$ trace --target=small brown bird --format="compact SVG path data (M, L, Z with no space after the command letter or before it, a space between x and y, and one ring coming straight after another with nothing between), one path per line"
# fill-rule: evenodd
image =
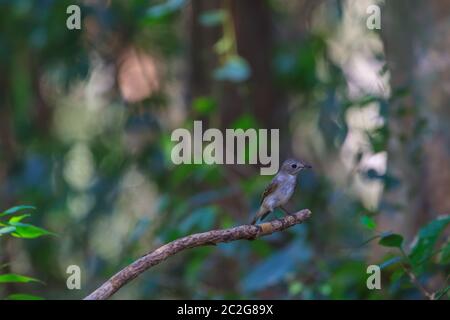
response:
M287 159L282 165L280 169L263 193L261 201L261 206L250 224L255 224L260 219L262 220L277 207L280 207L286 214L290 213L282 206L291 198L296 186L296 175L302 170L306 168L311 168L311 166L301 161L294 159Z

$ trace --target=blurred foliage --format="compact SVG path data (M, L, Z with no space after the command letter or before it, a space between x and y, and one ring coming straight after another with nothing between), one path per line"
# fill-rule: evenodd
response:
M65 29L66 9L73 1L2 0L0 4L0 198L1 204L32 203L41 210L39 215L23 214L34 209L25 205L0 213L0 265L8 264L10 272L0 275L0 296L10 299L82 298L125 265L153 248L187 234L246 223L259 204L259 197L271 177L261 176L251 166L187 165L175 166L170 159L172 130L179 127L191 129L194 120L202 119L212 127L220 127L221 119L237 109L224 103L226 98L241 95L245 97L229 128L264 128L269 125L251 110L250 81L257 73L239 49L237 23L229 1L220 1L193 14L198 8L189 1L178 0L156 1L79 1L82 11L82 31ZM397 188L402 182L389 171L363 164L366 157L387 153L390 136L388 108L400 98L409 95L408 89L394 88L389 98L378 91L351 95L349 75L335 55L334 43L343 19L341 1L328 3L320 17L327 25L304 30L295 25L300 13L286 9L281 1L270 1L269 12L277 31L269 51L273 61L264 61L273 73L273 87L278 93L275 107L288 116L286 125L279 129L289 136L289 152L313 162L314 171L300 174L299 188L289 205L293 208L309 208L314 216L307 223L257 241L237 242L185 251L157 266L117 293L117 298L195 298L233 299L250 298L306 299L363 299L422 298L421 292L411 282L404 268L409 267L423 284L434 280L442 283L436 297L447 297L450 249L445 230L450 220L447 216L422 226L411 249L407 237L381 228L376 216L389 205L381 201L364 201L373 185L385 191ZM142 70L145 61L153 61L150 83L157 83L142 100L126 100L124 92L147 87L138 81L139 73L123 69L131 47ZM349 158L343 158L347 142L356 134L349 119L351 112L362 113L376 109L376 124L363 129L363 141ZM189 98L194 77L187 74L193 59L198 58L205 69L207 89ZM67 290L65 268L71 264L79 265L83 271L82 290ZM8 282L35 282L34 278L19 275L15 270L44 279L45 287L29 287L29 293L21 294L1 284ZM383 269L382 290L368 291L366 268L376 262ZM217 37L196 51L190 47L194 36L208 39L215 31ZM416 134L422 135L427 125L417 117ZM384 56L375 54L374 62L386 69ZM17 243L4 235L35 240ZM54 231L59 237L40 237L51 234L46 229ZM190 30L197 22L201 29ZM43 228L27 223L27 218ZM381 254L373 253L387 246ZM282 216L277 210L272 217Z

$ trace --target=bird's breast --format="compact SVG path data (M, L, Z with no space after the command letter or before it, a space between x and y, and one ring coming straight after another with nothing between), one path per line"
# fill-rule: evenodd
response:
M295 187L295 181L294 183L290 182L286 183L284 183L280 189L280 191L279 198L280 202L287 202L292 195L294 191Z
M273 206L277 206L285 204L291 197L295 189L296 181L295 177L293 176L289 176L287 177L286 177L280 181L279 186L276 191L272 200L273 200Z

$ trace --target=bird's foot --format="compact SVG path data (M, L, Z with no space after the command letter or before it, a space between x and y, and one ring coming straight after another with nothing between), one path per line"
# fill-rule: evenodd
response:
M287 215L292 215L292 213L291 213L286 209L282 206L280 206L280 209Z

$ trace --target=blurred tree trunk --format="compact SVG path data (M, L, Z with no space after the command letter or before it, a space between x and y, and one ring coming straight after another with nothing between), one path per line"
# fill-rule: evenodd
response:
M248 62L251 72L250 78L243 84L224 83L220 103L222 123L222 127L227 128L240 116L246 113L251 114L262 128L271 129L280 129L280 160L290 152L290 133L287 129L288 117L287 102L282 92L275 84L275 76L273 68L273 57L275 44L274 37L274 25L269 2L263 0L247 1L231 0L230 8L235 30L238 54Z
M385 48L387 62L391 75L391 86L394 93L396 89L404 88L408 90L405 96L395 99L390 106L388 122L390 133L388 145L388 172L400 181L400 186L385 191L384 201L391 210L386 210L380 218L380 224L412 237L420 226L439 214L450 213L450 136L450 55L450 3L436 0L426 1L397 0L386 2L382 17L381 32Z
M187 85L188 85L188 101L189 105L195 97L212 95L212 70L217 66L217 58L213 51L213 47L220 37L220 27L206 27L201 25L199 19L203 12L220 8L220 1L216 0L200 0L191 2L190 12L188 21L189 29L190 46L189 51L190 67Z
M234 120L239 115L246 111L252 114L262 126L269 128L280 128L285 111L283 105L280 101L280 93L274 85L272 67L272 59L274 47L273 28L271 13L268 2L263 0L253 1L245 1L233 0L231 3L231 12L235 28L238 53L249 63L251 71L251 76L247 83L248 91L239 90L240 85L231 85L226 88L226 93L223 97L222 109L223 119L225 126Z

